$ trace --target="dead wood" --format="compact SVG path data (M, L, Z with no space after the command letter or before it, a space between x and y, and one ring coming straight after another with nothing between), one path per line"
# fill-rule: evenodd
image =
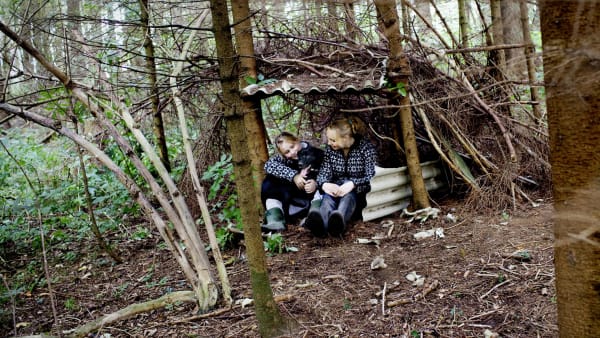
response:
M105 315L95 320L70 331L65 332L65 337L83 337L90 333L95 331L109 324L130 318L137 314L165 307L165 306L181 302L197 302L197 301L194 291L180 291L167 294L157 299L142 303L133 304L110 314Z
M424 298L435 289L439 286L439 281L437 280L433 280L432 282L423 289L423 291L416 294L411 297L403 298L392 301L388 301L386 304L387 307L394 307L400 305L412 303Z

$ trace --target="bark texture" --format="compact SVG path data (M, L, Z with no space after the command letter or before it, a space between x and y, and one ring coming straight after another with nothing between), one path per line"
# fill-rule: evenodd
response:
M600 4L596 1L546 1L541 2L541 26L543 38L543 53L547 99L555 215L555 262L559 331L561 337L597 337L600 330L600 214L598 207L600 196L600 33Z
M266 134L264 122L262 115L261 104L260 99L254 97L249 99L245 97L242 101L242 106L249 146L254 185L257 200L260 200L260 188L264 173L263 167L268 157L268 151L266 143ZM236 43L240 60L240 85L243 89L247 84L245 78L247 76L256 79L258 74L254 52L254 47L252 35L252 25L249 7L248 0L232 0L232 10Z
M377 9L378 19L382 24L379 26L384 28L384 34L389 42L390 57L389 57L387 74L389 83L395 88L399 83L404 84L406 91L404 96L398 94L397 103L402 106L399 113L406 159L409 174L411 178L411 186L413 193L414 208L419 209L429 207L429 197L423 180L416 141L411 109L409 91L409 83L411 72L407 57L404 53L402 48L399 27L399 20L395 0L374 0Z
M244 234L256 313L259 324L259 330L262 337L273 337L281 334L287 327L287 322L281 315L274 299L268 274L259 221L259 215L256 208L257 203L254 187L251 186L253 181L249 151L249 147L238 85L238 75L235 69L235 53L232 40L227 3L217 0L210 0L219 65L219 72L222 88L227 132L230 143L239 204L244 224Z

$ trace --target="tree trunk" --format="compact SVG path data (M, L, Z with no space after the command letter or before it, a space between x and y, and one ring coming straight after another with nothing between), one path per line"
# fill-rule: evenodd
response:
M345 26L346 34L351 41L356 42L357 36L357 25L355 17L354 6L354 0L344 0L343 4L344 8L345 18Z
M419 13L423 20L424 21L428 22L432 22L432 16L431 11L430 4L429 0L412 0L414 7ZM421 30L426 30L427 28L426 26L422 24L420 20L417 20L419 29L418 28L418 32Z
M252 98L242 98L242 113L244 117L250 152L250 156L256 194L256 201L260 200L261 187L261 183L264 177L264 172L263 168L268 156L265 125L263 120L260 99ZM236 42L240 59L240 85L242 88L248 85L245 79L246 76L257 79L258 74L254 52L254 47L252 35L252 26L248 0L232 0L232 10Z
M407 36L411 37L411 31L409 27L410 25L409 26L410 21L409 10L405 2L406 1L401 1L400 8L401 6L402 18L402 33Z
M330 30L330 35L334 40L339 34L339 28L337 20L338 16L337 11L337 5L336 0L327 0L327 20L328 26Z
M468 41L469 31L468 8L468 0L458 0L459 21L460 33L460 44L462 48L468 48L469 46Z
M406 91L403 95L399 95L397 104L401 106L399 113L408 170L411 180L411 186L413 193L413 201L415 209L422 209L430 206L428 194L423 180L413 123L409 92L410 88L409 83L411 72L407 57L404 53L402 48L399 27L399 20L396 8L396 4L394 0L375 0L374 2L379 16L379 20L384 28L384 34L389 42L389 52L390 54L387 69L388 80L392 87L397 88L398 84L403 84Z
M235 57L226 2L211 0L210 4L213 21L217 54L219 62L219 73L221 81L227 131L231 146L238 199L244 225L244 233L256 314L259 325L259 330L262 337L273 337L282 333L287 327L288 321L283 318L274 299L270 284L259 222L259 214L256 207L257 201L254 191L250 158L243 113L240 107L241 101L238 86L238 78L235 69Z
M600 196L600 103L600 33L600 3L594 0L582 1L546 0L540 2L541 12L541 27L543 39L543 55L547 100L555 215L555 261L559 333L561 337L597 337L600 332L600 213L598 207Z
M503 34L503 44L519 44L523 43L523 37L522 26L519 21L521 16L520 13L519 2L512 0L501 0L500 2ZM511 79L520 81L525 73L525 58L523 49L519 48L513 48L504 50L505 56L507 76Z
M144 36L144 43L146 66L150 84L150 100L152 105L153 127L153 131L160 158L167 171L171 172L171 169L165 135L162 115L160 109L159 93L158 91L156 69L154 53L154 46L151 37L151 32L149 24L149 15L148 0L139 0L140 8L140 18Z
M539 101L540 99L538 88L535 84L536 82L536 69L534 61L535 55L535 49L531 38L529 25L527 1L525 0L520 0L519 3L520 7L521 21L523 37L523 42L526 46L525 51L528 78L533 111L533 116L538 120L533 122L538 125L541 125L542 121L542 112Z
M501 7L500 0L490 0L491 13L492 21L491 25L492 35L492 41L493 45L500 45L504 44L503 29L503 24L501 12ZM504 49L498 49L492 52L492 59L498 71L495 78L502 81L506 63L506 58Z

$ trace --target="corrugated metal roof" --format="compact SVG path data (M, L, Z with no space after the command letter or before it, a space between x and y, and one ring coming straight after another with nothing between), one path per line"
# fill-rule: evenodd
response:
M341 93L351 92L356 93L373 92L383 88L384 68L374 68L372 69L362 69L359 73L349 74L353 77L334 74L324 77L301 74L289 76L285 79L277 80L262 84L251 84L242 89L242 96L254 96L267 97L275 95L290 94L308 94Z

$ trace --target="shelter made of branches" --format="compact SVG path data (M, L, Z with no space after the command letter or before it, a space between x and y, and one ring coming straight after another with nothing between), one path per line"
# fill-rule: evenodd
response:
M502 93L502 84L486 73L487 65L469 58L468 66L471 70L468 77L450 67L456 61L413 41L404 48L409 57L412 76L409 90L421 161L441 158L451 173L450 185L455 192L468 192L475 207L509 208L518 206L521 202L534 203L535 198L542 197L549 186L550 168L548 161L547 135L542 126L534 125L507 109L496 109L505 103L506 95ZM258 99L280 96L292 107L289 114L300 114L298 130L300 135L311 137L317 142L324 141L320 133L331 119L339 115L358 115L370 126L369 136L378 148L380 165L389 167L405 165L397 113L399 107L390 105L388 99L397 93L387 86L386 77L387 47L383 42L357 44L264 32L270 36L269 43L259 44L256 50L257 61L262 80L243 88L241 95ZM268 116L269 112L263 112L263 116Z

